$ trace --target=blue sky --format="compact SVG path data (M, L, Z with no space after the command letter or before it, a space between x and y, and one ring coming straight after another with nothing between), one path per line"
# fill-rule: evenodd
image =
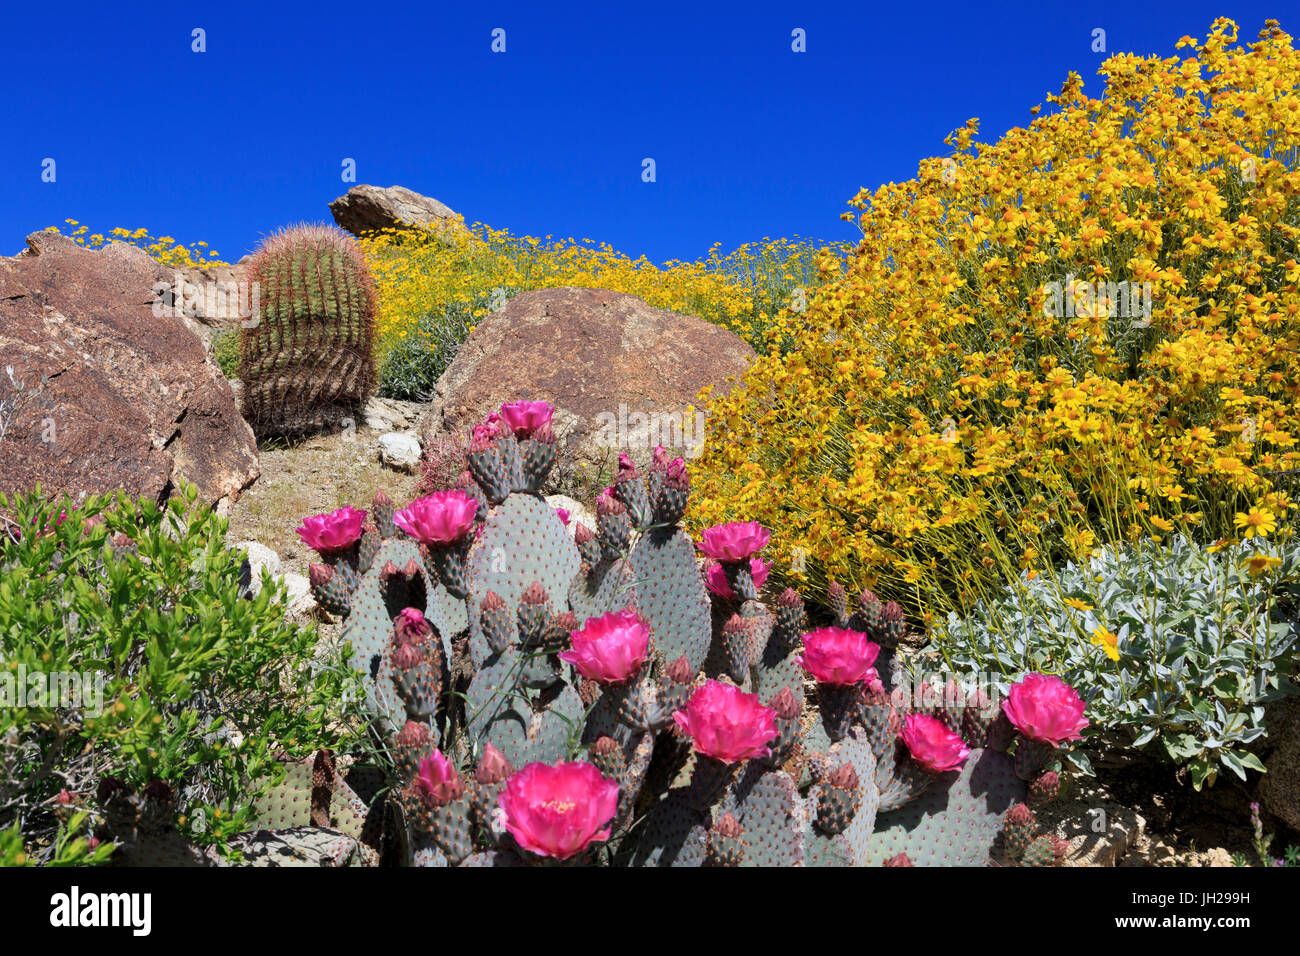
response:
M1204 36L1216 15L1232 16L1250 41L1270 15L1294 34L1298 25L1272 2L1011 3L985 6L941 0L879 7L861 3L455 3L232 3L219 4L8 4L1 38L0 255L18 252L27 233L72 217L98 231L139 226L186 241L206 239L227 259L236 259L279 225L330 218L326 203L346 190L341 162L355 159L358 182L406 186L439 199L467 217L521 234L587 237L657 261L700 258L715 241L726 249L771 235L855 239L839 215L859 188L912 177L921 157L945 153L944 135L976 115L988 140L1030 120L1029 110L1077 70L1091 93L1101 90L1091 32L1105 29L1107 50L1173 55L1180 35ZM206 30L206 53L190 50L194 28ZM491 52L493 28L505 29L506 52ZM795 28L805 30L807 53L790 50ZM656 182L642 182L642 161L655 160ZM55 159L56 182L40 179L45 158Z

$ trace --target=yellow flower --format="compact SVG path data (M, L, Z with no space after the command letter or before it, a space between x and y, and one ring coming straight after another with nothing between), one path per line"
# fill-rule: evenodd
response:
M1080 600L1073 598L1065 598L1064 604L1077 610L1084 611L1091 611L1095 609L1092 606Z
M1252 577L1261 575L1283 563L1280 558L1272 557L1265 555L1258 554L1250 557L1242 566Z
M1118 661L1119 657L1118 646L1118 637L1103 626L1098 626L1093 630L1091 640L1092 644L1101 646L1106 655L1113 661Z
M1245 537L1259 536L1263 537L1275 531L1277 526L1275 517L1271 511L1266 508L1261 507L1253 509L1247 513L1237 512L1234 521L1235 525L1242 530Z

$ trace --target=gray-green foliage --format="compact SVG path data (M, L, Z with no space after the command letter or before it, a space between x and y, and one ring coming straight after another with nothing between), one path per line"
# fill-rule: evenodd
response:
M473 310L485 304L487 299L474 302L449 303L443 314L428 313L419 319L414 330L400 341L385 358L379 373L379 394L384 397L406 400L421 400L431 392L442 374L451 363L467 336L474 321Z
M1300 543L1245 543L1212 553L1180 536L1159 544L1150 540L1121 548L1106 549L1083 565L1073 564L1028 580L1024 575L995 600L982 602L963 619L951 614L945 626L936 629L935 644L952 668L999 671L1011 679L1030 671L1059 674L1086 700L1091 724L1085 733L1105 749L1138 748L1188 768L1197 787L1214 780L1222 766L1244 779L1246 769L1264 769L1247 747L1265 734L1264 705L1296 689L1288 679L1294 668L1295 594L1300 587ZM1100 627L1117 636L1118 660L1112 661L1097 638ZM1279 559L1270 569L1250 569L1251 557Z

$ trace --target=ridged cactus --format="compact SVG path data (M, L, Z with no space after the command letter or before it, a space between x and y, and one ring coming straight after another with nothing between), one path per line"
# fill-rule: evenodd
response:
M361 408L374 392L376 379L372 350L377 299L374 282L356 240L335 226L306 225L287 228L267 238L253 256L247 270L258 308L242 325L239 374L243 385L243 415L258 435L293 435L356 420Z
M568 528L539 492L557 456L547 404L509 403L473 431L457 488L432 494L400 510L380 495L367 513L348 509L306 520L299 533L323 558L310 571L319 604L340 617L366 687L366 700L391 759L389 791L405 860L416 865L504 866L547 861L665 866L1040 865L1058 861L1061 847L1038 832L1033 811L1062 788L1049 766L1056 746L1074 737L1083 707L1067 686L1026 680L998 712L983 693L963 694L955 683L908 696L897 650L904 626L900 609L864 591L855 611L843 595L832 626L808 631L803 601L789 588L768 607L760 595L769 568L758 556L769 533L755 522L717 526L695 543L679 526L690 496L686 465L658 448L644 471L623 455L617 479L596 501L597 528Z

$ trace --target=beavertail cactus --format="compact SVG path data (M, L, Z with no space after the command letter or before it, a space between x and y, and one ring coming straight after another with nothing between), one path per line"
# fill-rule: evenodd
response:
M566 522L539 494L557 452L549 404L511 402L472 430L455 489L435 490L402 509L379 493L366 512L348 509L304 520L301 534L321 555L310 574L313 592L326 610L343 618L377 736L386 743L393 842L416 865L492 866L601 861L661 866L1048 865L1060 861L1063 846L1038 830L1034 810L1061 792L1055 752L1083 727L1082 704L1069 688L1030 674L998 709L989 694L949 684L906 693L899 654L904 625L901 609L865 590L854 609L838 584L831 588L833 625L809 630L803 599L791 588L765 601L767 529L753 521L708 527L697 543L676 525L690 503L686 462L658 448L648 469L623 456L614 482L595 501L596 529Z

